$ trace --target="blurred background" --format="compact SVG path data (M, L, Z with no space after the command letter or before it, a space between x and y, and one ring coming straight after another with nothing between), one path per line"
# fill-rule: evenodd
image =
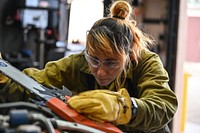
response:
M82 51L85 47L86 37L86 33L95 21L110 14L108 9L113 0L0 0L0 51L5 59L19 69L22 70L27 67L35 67L41 69L43 68L46 62L58 59L71 54ZM170 86L177 95L179 102L179 108L170 126L173 133L199 133L200 129L200 102L197 101L200 93L200 85L197 83L200 82L200 0L129 0L129 1L133 7L133 17L137 22L137 26L145 32L153 36L157 40L158 45L150 50L158 53L170 77Z

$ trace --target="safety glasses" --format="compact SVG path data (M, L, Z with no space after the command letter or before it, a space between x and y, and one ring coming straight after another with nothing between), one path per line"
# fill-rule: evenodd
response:
M111 69L115 69L120 67L120 65L119 61L115 60L107 60L101 61L93 57L88 54L87 50L84 51L85 58L90 65L95 68L98 68L101 64L105 67Z

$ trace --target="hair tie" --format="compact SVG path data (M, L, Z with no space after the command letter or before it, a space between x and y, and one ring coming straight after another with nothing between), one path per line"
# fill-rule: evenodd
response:
M126 18L123 17L114 15L113 18L116 18L124 20Z

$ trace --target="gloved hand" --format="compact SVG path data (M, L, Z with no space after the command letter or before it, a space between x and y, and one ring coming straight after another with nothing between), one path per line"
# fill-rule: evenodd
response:
M0 84L3 84L7 82L9 78L5 76L1 73L0 74ZM1 52L0 54L0 58L2 59Z
M114 92L109 90L94 90L83 92L77 95L71 97L67 102L68 105L79 113L81 113L85 115L89 118L96 121L101 122L113 122L117 124L127 124L130 120L132 116L132 105L130 97L126 89L122 87L118 92Z

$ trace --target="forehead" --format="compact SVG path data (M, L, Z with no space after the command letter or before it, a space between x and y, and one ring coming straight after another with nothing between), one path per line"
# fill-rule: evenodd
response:
M109 39L110 37L105 34L101 32L96 32L92 30L87 36L86 48L89 54L99 59L112 59L123 60L123 57L124 53L122 49L114 42Z
M90 55L101 60L114 59L119 60L119 56L115 56L111 53L103 51L96 50L88 53L90 54Z

